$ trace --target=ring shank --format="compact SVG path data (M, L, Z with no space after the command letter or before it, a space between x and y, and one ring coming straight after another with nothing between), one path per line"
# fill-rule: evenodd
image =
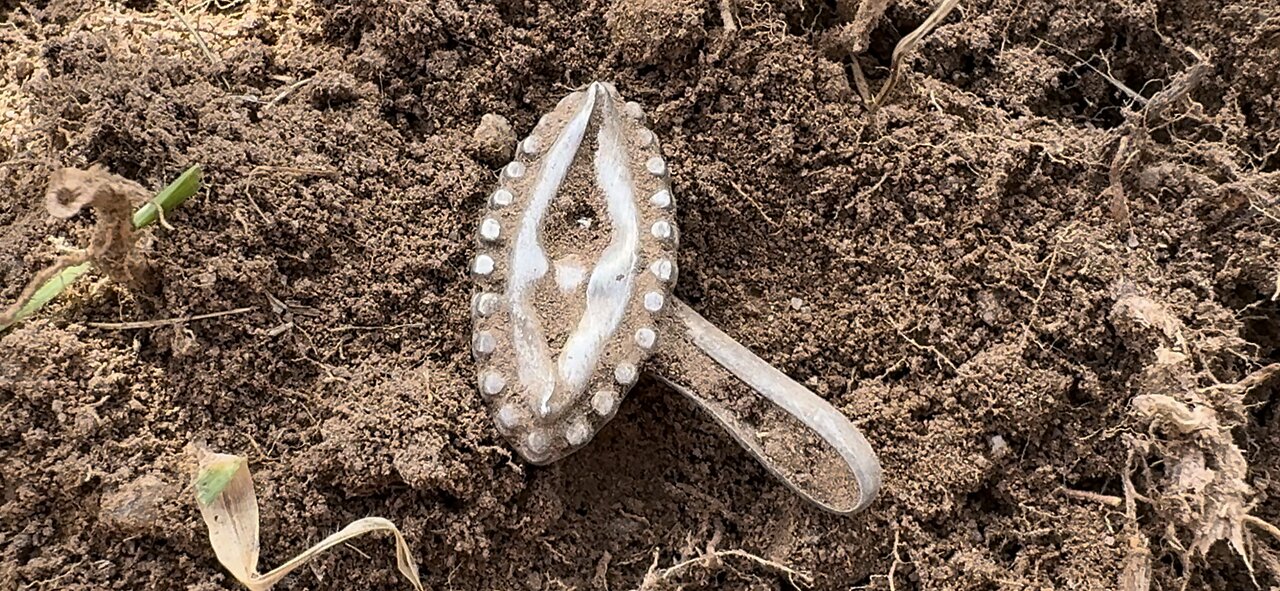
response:
M769 364L723 332L677 298L671 298L671 313L660 357L659 378L708 412L749 452L793 491L827 511L848 515L865 509L877 496L881 483L881 468L875 452L856 426L835 407Z

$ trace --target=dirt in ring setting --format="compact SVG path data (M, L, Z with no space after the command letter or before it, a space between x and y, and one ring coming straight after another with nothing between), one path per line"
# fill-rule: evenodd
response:
M1276 402L1280 353L1280 13L1268 0L966 1L908 58L902 83L873 114L853 82L861 69L873 94L885 79L894 45L929 16L932 2L892 2L855 57L862 3L741 0L330 2L0 2L0 305L9 305L33 275L92 234L93 214L55 220L41 202L53 170L97 164L155 191L192 164L204 166L207 187L140 244L148 282L132 288L94 277L0 340L0 589L236 589L210 549L187 485L192 440L250 458L262 507L262 568L275 566L353 519L374 514L397 522L413 546L426 584L432 589L1171 589L1242 589L1280 585L1280 542L1265 525L1280 522L1280 426ZM856 518L826 515L803 504L699 411L657 382L644 378L612 423L583 451L546 469L523 465L495 432L473 387L467 269L478 215L505 153L474 137L484 114L503 115L521 137L566 93L599 78L645 106L670 166L682 232L680 298L856 420L881 455L886 481L880 500ZM289 576L279 589L404 589L388 539L358 539ZM141 330L92 329L85 323L164 319L250 307L251 312Z

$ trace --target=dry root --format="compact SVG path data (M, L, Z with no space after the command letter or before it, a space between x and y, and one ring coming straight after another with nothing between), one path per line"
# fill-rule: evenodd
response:
M45 200L46 207L51 215L64 219L74 216L86 206L94 208L97 221L87 249L58 258L52 265L37 274L21 293L17 301L0 315L0 326L11 325L22 308L42 286L66 269L90 261L114 280L127 284L134 283L138 266L134 256L137 234L132 224L132 203L147 198L146 190L136 183L109 173L102 166L94 166L85 171L68 167L52 173Z
M906 57L911 54L924 38L946 18L955 7L959 4L959 0L941 0L929 17L917 28L898 42L891 56L890 71L888 78L875 98L871 108L876 110L882 104L897 85L902 75L903 68L902 64Z
M98 220L87 251L90 259L113 279L123 283L130 283L133 279L134 262L131 258L137 237L132 224L133 202L147 199L148 192L137 183L109 173L102 166L94 166L86 170L65 168L53 173L46 197L46 206L52 215L65 219L74 216L87 204L94 209Z
M1139 157L1144 147L1150 142L1147 129L1162 123L1173 107L1186 102L1190 94L1201 82L1210 68L1209 62L1197 51L1188 47L1186 51L1194 57L1195 63L1179 75L1163 90L1148 100L1108 75L1102 74L1105 78L1124 92L1134 98L1134 102L1143 105L1139 111L1127 113L1127 119L1121 129L1122 136L1112 160L1109 172L1109 185L1107 191L1110 195L1112 217L1126 235L1126 242L1131 249L1139 245L1133 226L1131 213L1123 183L1123 176L1130 163Z
M892 0L860 0L856 8L849 7L847 2L841 1L837 2L837 8L843 18L852 17L852 21L842 29L841 34L848 46L850 53L855 56L864 52L868 46L871 33Z
M725 31L730 32L736 32L739 28L735 18L736 8L732 0L719 0L719 10Z
M698 551L698 556L680 562L668 568L658 569L659 552L655 549L653 562L637 590L642 591L652 591L676 584L680 576L696 567L715 569L726 567L723 558L732 557L746 560L757 565L787 576L794 586L799 586L797 582L807 585L813 585L812 577L791 568L783 564L760 557L742 550L719 550L715 547L721 535L717 532L707 544L705 548Z
M900 40L892 53L888 77L879 91L873 96L857 58L861 54L867 50L871 33L892 0L860 0L855 8L842 1L837 3L837 9L843 18L852 18L851 22L843 27L836 35L834 42L852 58L852 73L858 93L871 111L877 110L898 84L903 74L903 63L928 34L940 24L958 4L960 0L940 0L931 14L914 30Z
M1280 365L1265 366L1235 383L1201 387L1208 374L1196 369L1204 364L1196 356L1209 350L1204 342L1188 341L1186 326L1159 302L1131 293L1119 297L1110 318L1124 340L1153 352L1154 360L1139 377L1139 393L1129 404L1148 432L1126 438L1130 447L1129 466L1122 478L1126 493L1123 500L1108 497L1099 501L1111 505L1124 504L1126 517L1123 538L1130 548L1122 566L1119 587L1127 591L1145 591L1150 587L1152 562L1147 537L1141 533L1135 504L1140 500L1149 505L1163 527L1164 545L1178 551L1188 576L1217 543L1226 542L1241 558L1252 576L1253 568L1249 543L1253 535L1244 526L1250 524L1269 533L1280 531L1250 514L1257 494L1248 483L1248 463L1232 437L1231 423L1243 417L1244 394L1280 374ZM1129 475L1136 469L1142 470L1144 489L1140 495ZM1075 491L1067 494L1075 498L1097 500ZM1162 470L1151 470L1149 459L1158 460Z

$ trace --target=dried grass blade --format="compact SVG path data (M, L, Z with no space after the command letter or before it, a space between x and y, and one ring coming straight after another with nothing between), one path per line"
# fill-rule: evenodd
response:
M899 41L892 54L889 77L872 104L872 109L878 108L897 84L901 77L902 61L916 48L923 38L941 23L958 4L960 0L942 0L926 20L917 28Z
M397 568L419 591L423 589L412 553L403 535L393 523L380 517L368 517L354 522L264 575L258 574L257 565L259 554L259 513L251 475L245 458L201 449L199 463L194 485L197 502L209 533L210 542L219 561L243 585L253 591L267 591L288 574L326 550L349 539L371 532L388 531L395 537Z
M381 517L368 517L353 522L270 572L257 578L257 589L265 589L270 587L292 571L326 550L349 539L371 532L386 531L392 533L395 539L398 570L419 590L423 589L411 551L404 537L393 523Z

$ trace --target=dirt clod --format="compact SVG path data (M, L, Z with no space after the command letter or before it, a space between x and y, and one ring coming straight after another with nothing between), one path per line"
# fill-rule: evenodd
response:
M486 113L481 118L479 123L472 135L475 149L480 157L485 161L491 164L496 165L511 159L515 145L517 137L508 120L500 115Z
M118 529L124 534L151 533L160 525L159 520L163 512L181 501L179 497L179 487L152 474L146 474L127 484L118 490L108 494L102 499L99 517L103 524Z
M606 21L613 44L620 50L627 60L639 66L664 64L670 66L683 62L702 40L706 34L702 23L706 10L706 3L698 0L615 0L606 13Z

